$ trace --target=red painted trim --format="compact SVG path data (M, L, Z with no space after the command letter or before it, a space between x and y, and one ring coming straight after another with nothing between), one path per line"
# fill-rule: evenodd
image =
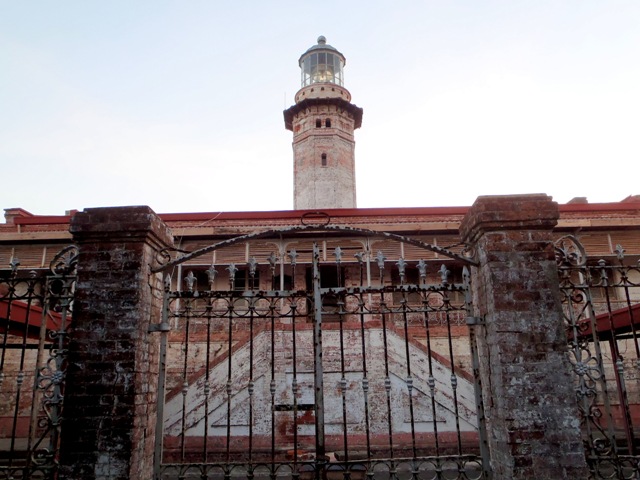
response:
M44 216L22 217L18 217L14 218L14 224L19 225L31 225L54 224L69 224L72 217L69 214L64 216Z
M10 314L9 320L13 323L26 324L31 327L40 328L43 316L43 309L35 305L30 305L22 301L13 300L10 304L5 300L0 302L0 319L6 320ZM46 329L53 330L57 329L61 318L60 314L56 312L48 312L46 319Z
M625 333L632 330L631 325L636 326L636 331L640 330L640 304L636 304L629 307L625 307L616 310L610 313L604 313L596 316L596 329L599 334L611 332L613 326L614 333ZM591 336L592 332L591 325L589 319L585 319L579 323L584 326L584 330L579 331L581 336Z
M305 213L322 212L333 218L358 217L362 218L371 217L408 216L436 216L457 215L464 216L471 207L465 206L454 206L452 207L418 207L374 208L336 209L267 211L233 212L199 212L169 213L159 214L161 219L168 222L187 221L239 220L294 219L301 218ZM617 203L573 204L558 205L561 213L577 213L627 211L640 211L640 203L626 202L615 202ZM69 224L72 215L56 216L39 216L35 215L31 217L15 217L13 222L17 225Z
M305 214L318 212L326 214L331 218L388 216L407 216L411 215L418 216L430 215L434 216L451 215L464 215L470 207L409 207L407 208L335 209L307 210L298 210L251 212L225 212L177 213L159 214L161 219L168 222L181 221L231 220L272 219L300 219Z
M559 209L561 213L578 212L594 212L617 211L629 211L640 210L640 203L624 202L618 202L616 203L572 204L567 204L559 205Z

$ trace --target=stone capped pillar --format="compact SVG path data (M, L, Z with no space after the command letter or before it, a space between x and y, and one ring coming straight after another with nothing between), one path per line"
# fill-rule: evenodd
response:
M479 266L474 269L473 288L476 311L485 326L477 329L480 363L493 480L533 479L538 480L581 479L589 477L580 432L580 421L567 351L552 231L559 217L557 204L544 194L531 195L495 196L479 197L466 215L460 227L462 239L475 247Z
M162 302L155 275L150 275L150 267L154 262L158 250L173 244L168 228L149 207L89 208L73 217L70 229L79 251L78 276L73 314L73 329L70 337L62 429L60 478L105 480L150 479L152 475L157 394L159 335L147 333L150 323L159 323Z

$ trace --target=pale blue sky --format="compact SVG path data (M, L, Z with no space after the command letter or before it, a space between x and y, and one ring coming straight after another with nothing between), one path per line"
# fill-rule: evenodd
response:
M300 81L297 59L321 34L346 56L345 85L364 112L362 128L356 132L358 207L470 205L478 195L543 192L563 203L575 196L587 196L591 202L617 201L640 190L640 1L325 1L21 1L0 0L0 208L21 207L37 214L63 214L65 210L98 206L145 204L160 212L292 209L292 134L285 129L281 111L291 105Z

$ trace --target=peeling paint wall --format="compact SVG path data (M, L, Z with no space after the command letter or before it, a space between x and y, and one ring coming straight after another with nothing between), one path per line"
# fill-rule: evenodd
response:
M253 434L257 443L267 443L274 431L280 449L290 449L293 441L293 358L292 331L281 329L275 333L275 426L271 422L271 333L266 330L258 333L251 344L246 342L229 357L225 351L224 358L209 371L211 392L205 396L205 371L195 376L183 390L179 386L169 393L165 410L165 435L178 437L183 429L182 417L185 413L184 434L189 437L202 437L205 433L205 403L209 409L209 436L225 438L227 433L227 414L231 421L231 435L245 437L249 435L249 357L252 346L254 358L253 386ZM340 385L342 377L341 362L344 361L344 377L346 381L346 423L352 446L362 446L366 432L364 395L362 385L363 374L360 330L353 325L343 331L345 350L340 349L339 329L323 331L323 359L325 415L325 433L332 448L340 448L343 432L342 395ZM365 330L365 344L368 380L369 427L371 436L388 437L389 426L385 384L385 354L382 328L376 327ZM297 429L302 441L301 448L313 449L315 431L313 407L315 403L314 393L312 329L306 328L296 334L296 369L298 417ZM387 332L387 354L391 392L391 430L398 435L411 433L405 339L393 329ZM413 386L412 395L414 428L417 433L434 433L434 428L428 368L429 358L419 342L409 339L409 347ZM456 432L456 420L450 366L441 358L432 358L436 423L439 432ZM461 432L475 432L477 423L473 386L466 371L457 374L457 407ZM231 364L231 397L229 414L227 389L229 360Z

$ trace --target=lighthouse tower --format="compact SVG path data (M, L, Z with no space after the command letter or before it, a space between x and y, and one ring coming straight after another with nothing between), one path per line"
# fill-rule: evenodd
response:
M308 49L299 59L301 71L301 88L295 95L295 104L284 111L285 127L293 132L294 182L294 209L356 208L355 155L354 130L361 126L363 110L351 103L351 95L344 85L343 71L346 59L338 50L326 43L325 37L319 36L317 44Z

